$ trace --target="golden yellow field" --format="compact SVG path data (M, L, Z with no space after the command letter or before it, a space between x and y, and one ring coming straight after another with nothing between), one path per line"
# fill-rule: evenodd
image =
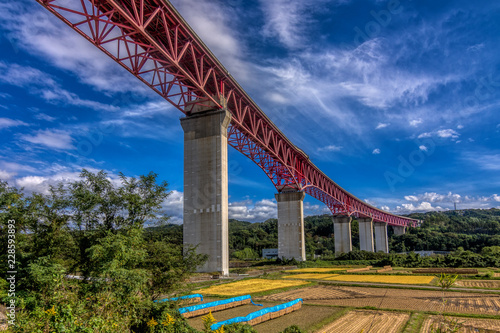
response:
M430 276L396 275L354 275L344 274L342 275L338 275L324 279L331 281L338 281L361 282L389 283L402 284L427 284L431 283L434 277Z
M324 279L322 280L339 275L337 274L317 274L314 273L310 274L295 274L291 275L283 276L283 278L300 279Z
M332 267L334 268L306 268L296 269L288 271L286 272L295 273L321 273L337 271L344 271L347 269L345 268L336 268Z
M201 289L196 291L197 293L214 295L235 296L250 294L265 291L303 285L308 283L302 281L280 280L253 279L249 280L246 280L223 284L210 287L205 289Z

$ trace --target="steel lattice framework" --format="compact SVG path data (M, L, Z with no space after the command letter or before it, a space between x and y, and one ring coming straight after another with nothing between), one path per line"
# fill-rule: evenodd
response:
M268 176L278 191L304 191L327 205L334 215L353 215L361 217L370 217L377 221L399 226L416 225L418 220L393 215L369 205L347 192L323 173L309 159L307 155L289 140L252 100L167 0L37 0L40 4L121 65L182 112L189 115L194 105L200 105L230 110L232 118L228 134L228 143L256 163Z

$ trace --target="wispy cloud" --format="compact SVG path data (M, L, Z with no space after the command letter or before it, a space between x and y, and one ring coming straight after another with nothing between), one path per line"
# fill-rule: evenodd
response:
M22 121L18 120L11 119L7 118L0 118L0 130L11 127L26 126L28 126L28 124Z
M73 144L73 139L69 132L61 130L52 130L49 129L45 130L41 130L37 131L34 135L23 135L20 137L22 141L25 141L35 145L40 146L51 149L62 150L68 150L75 149L75 146Z
M372 153L372 154L377 155L381 153L381 150L378 148L377 148L373 150Z
M13 63L0 62L0 81L12 85L24 88L33 94L38 96L47 102L56 104L60 103L99 110L117 110L117 107L108 105L95 101L83 99L76 94L69 91L61 87L50 75L30 66L25 66Z
M334 152L342 150L343 147L341 146L334 145L331 145L327 146L319 148L318 149L319 152Z
M382 129L387 127L391 124L387 123L378 123L378 124L375 129Z

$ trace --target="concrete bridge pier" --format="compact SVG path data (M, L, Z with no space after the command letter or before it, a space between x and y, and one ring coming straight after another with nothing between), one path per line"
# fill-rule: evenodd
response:
M375 238L375 244L376 252L383 251L384 253L388 253L389 252L388 247L388 241L387 226L388 224L384 222L375 222L374 224Z
M184 198L183 245L198 246L197 252L209 255L209 259L199 272L218 272L225 276L229 273L228 234L228 196L227 129L231 119L230 113L226 110L215 110L195 105L196 109L191 110L191 115L181 119L181 124L184 131Z
M280 258L291 259L295 259L299 261L306 261L305 246L304 221L303 216L303 201L305 197L305 192L283 192L275 194L278 210L278 255Z
M358 218L359 230L360 246L360 250L374 252L374 248L373 225L373 219L371 218Z
M351 225L352 218L349 216L339 216L333 217L334 229L334 233L335 253L347 253L352 251Z
M406 227L404 226L393 226L394 234L397 235L402 235L406 233Z

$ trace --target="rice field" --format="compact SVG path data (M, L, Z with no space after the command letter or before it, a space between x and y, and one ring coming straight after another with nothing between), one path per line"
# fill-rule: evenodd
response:
M286 272L295 273L322 273L340 271L344 271L348 268L337 268L333 267L329 268L321 268L315 267L317 268L305 268L290 270Z
M213 286L205 289L196 290L194 292L206 295L212 295L235 296L257 293L277 289L299 286L309 283L303 281L283 280L253 279L252 279L240 281Z
M312 273L310 274L298 274L283 276L283 278L290 279L313 279L324 280L331 277L337 276L339 274L318 274Z
M458 333L479 332L483 332L487 330L492 330L488 332L496 332L500 331L500 320L490 319L463 318L456 317L448 317L445 319L459 323L460 329L456 332ZM444 318L437 316L429 316L424 322L421 329L420 333L428 333L432 332L431 327L434 323L434 330L441 326L444 320Z
M357 311L351 311L347 314L322 328L319 332L326 333L335 333L339 332L350 333L357 333L366 331L375 333L399 332L409 318L409 314L377 311Z
M404 284L429 284L433 281L435 277L431 276L395 275L355 275L343 274L325 278L325 280L332 281L364 282L385 283Z

